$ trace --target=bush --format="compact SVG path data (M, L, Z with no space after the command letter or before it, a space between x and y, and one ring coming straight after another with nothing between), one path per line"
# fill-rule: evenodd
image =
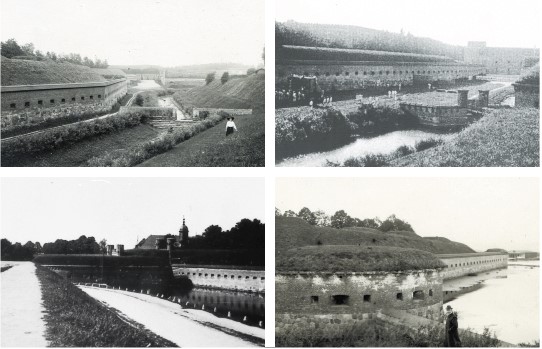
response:
M120 154L110 152L98 157L94 157L87 162L87 166L97 167L124 166L134 166L152 157L165 152L171 149L177 144L188 139L197 134L217 124L224 119L223 115L216 114L204 120L184 128L177 129L160 135L156 138L128 149Z
M224 84L229 80L229 74L228 72L224 72L221 78L221 83Z
M206 85L210 84L215 78L215 74L217 73L213 72L212 73L208 73L205 79L206 83Z
M400 146L395 152L395 155L398 157L406 156L415 152L417 150L413 148L405 145L402 145L404 146Z
M143 106L144 102L144 99L142 95L140 94L139 93L136 97L135 102L135 104L139 106Z
M444 141L440 139L437 139L431 138L429 139L423 140L416 142L415 147L416 151L421 151L440 145L444 143Z

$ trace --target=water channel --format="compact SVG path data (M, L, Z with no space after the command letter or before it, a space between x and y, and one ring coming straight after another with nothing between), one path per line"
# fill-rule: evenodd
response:
M526 343L532 343L539 340L539 262L524 262L509 263L508 268L446 281L443 286L445 301L452 306L458 314L460 328L469 328L478 333L482 333L486 327L497 335L499 339L513 344ZM473 291L461 294L461 290L471 290Z
M397 148L404 145L414 147L417 142L431 138L447 140L454 136L451 134L443 134L435 133L419 130L401 130L370 138L357 138L352 142L339 148L330 151L309 153L287 158L278 163L277 166L314 167L326 166L327 161L343 164L346 159L361 157L371 154L380 154L384 155L389 154L397 150Z

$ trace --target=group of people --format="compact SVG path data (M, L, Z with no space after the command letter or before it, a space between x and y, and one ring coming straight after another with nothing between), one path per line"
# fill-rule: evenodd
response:
M309 100L309 95L303 86L298 90L287 89L289 90L281 89L275 91L275 101L277 105L303 104L306 104Z

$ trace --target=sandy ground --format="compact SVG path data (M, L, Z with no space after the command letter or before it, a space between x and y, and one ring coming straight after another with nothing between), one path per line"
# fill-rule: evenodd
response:
M46 347L48 344L45 338L45 323L42 319L44 309L42 305L40 284L35 273L35 265L31 262L2 262L3 267L6 263L14 266L0 274L1 282L1 347Z
M143 325L149 330L175 343L181 347L252 347L260 345L248 340L248 336L256 337L261 339L260 344L264 344L265 333L264 329L248 326L228 319L216 317L204 311L183 309L179 305L169 301L146 295L126 291L79 286L86 293L110 307L114 308L130 319Z

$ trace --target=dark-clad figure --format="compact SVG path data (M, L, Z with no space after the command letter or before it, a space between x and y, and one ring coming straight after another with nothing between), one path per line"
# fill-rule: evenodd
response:
M446 310L446 324L445 329L446 333L446 337L444 345L446 347L461 347L461 342L459 338L458 329L457 313L453 311L452 307L449 305L447 305Z

